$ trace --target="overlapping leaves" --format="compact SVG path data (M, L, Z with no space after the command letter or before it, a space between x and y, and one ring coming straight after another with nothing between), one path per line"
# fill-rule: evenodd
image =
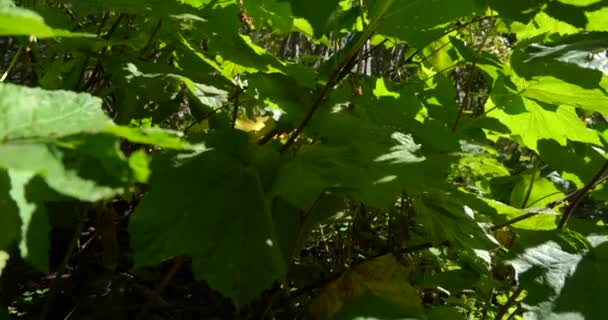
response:
M133 182L146 182L148 174L147 160L135 152L128 160L119 149L119 138L123 137L136 142L157 144L180 149L186 146L167 132L116 127L101 109L101 100L86 94L78 94L66 91L48 91L7 84L0 84L0 94L3 98L0 102L0 155L0 172L2 176L1 202L3 207L2 233L4 237L0 249L6 249L11 242L21 240L21 253L32 261L34 265L43 270L47 269L48 219L44 210L44 201L57 198L59 194L85 201L96 201L114 196L127 190ZM53 192L45 191L49 187Z
M167 153L154 159L148 193L135 211L129 229L137 267L153 265L178 255L192 256L195 275L240 305L248 302L285 275L289 261L303 241L301 234L345 207L345 198L376 207L391 208L398 197L406 195L412 203L423 238L433 245L447 242L466 258L474 257L484 273L492 262L491 250L498 246L489 231L488 224L505 222L537 210L535 217L514 223L523 250L512 249L514 263L526 289L530 314L542 318L567 316L566 311L590 318L598 317L596 296L580 296L580 292L605 292L603 283L588 291L582 284L605 278L606 249L602 237L569 237L591 244L567 247L555 241L538 241L533 236L555 227L556 213L544 207L565 196L564 190L536 171L507 169L496 152L473 156L471 148L494 148L494 135L509 139L539 155L554 170L580 187L594 174L554 155L573 156L581 167L600 162L605 138L580 119L588 113L608 111L605 25L606 11L603 2L544 1L365 1L363 6L345 1L246 0L242 1L61 1L81 14L109 12L119 29L123 14L143 14L145 23L130 21L137 38L120 50L121 58L106 64L105 54L115 54L103 38L94 48L104 48L98 63L109 70L119 123L150 116L154 122L162 122L187 107L196 121L203 121L226 106L236 109L232 121L239 123L239 96L258 109L280 115L278 134L299 124L312 107L320 107L297 142L280 155L275 149L280 137L262 147L253 145L244 133L212 126L201 135L205 145L190 148L167 131L116 126L101 110L101 100L88 95L0 84L0 256L12 242L20 241L21 253L40 269L46 269L47 224L44 201L66 197L93 202L118 195L150 175L146 155L140 151L126 157L119 149L119 139L191 152L178 154ZM394 47L401 41L430 55L448 41L443 36L463 26L455 20L490 13L502 29L513 31L520 40L508 62L467 49L464 41L452 37L449 42L461 55L447 54L443 62L431 61L432 69L423 61L418 66L427 81L405 89L388 89L384 79L340 78L352 65L367 41L374 35L388 36ZM306 29L313 40L329 44L342 34L349 34L348 41L330 57L318 57L322 68L297 66L277 58L252 30L270 30L270 36ZM455 64L478 66L492 85L481 117L468 119L468 130L457 131L452 122L459 108L453 82L441 72ZM355 287L358 295L366 291L413 305L414 312L397 308L396 314L420 315L416 290L408 284L403 266L392 260L388 264L397 277L368 282L367 274L382 273L381 266L355 269L349 276L365 273L362 280L343 277L333 284ZM41 16L29 10L7 6L0 9L0 35L48 37L85 36L49 26ZM446 181L454 167L459 175L468 169L480 194L468 194ZM63 74L76 72L81 56L43 76L42 85L61 87ZM496 195L493 178L509 179L509 193L498 201L478 197ZM346 305L340 317L357 317L369 311ZM153 56L167 65L141 62ZM371 305L392 305L366 297ZM449 317L458 317L457 311L447 308ZM151 100L159 109L145 110ZM603 32L577 33L585 28ZM299 221L302 209L309 214ZM403 286L392 287L393 280Z

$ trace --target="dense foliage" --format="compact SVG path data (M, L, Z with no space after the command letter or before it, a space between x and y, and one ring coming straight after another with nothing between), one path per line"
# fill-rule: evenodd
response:
M608 125L608 5L602 0L308 0L71 0L23 1L1 0L0 15L0 318L173 319L241 318L246 319L353 319L363 317L382 319L602 319L604 293L608 291L608 230L605 225Z

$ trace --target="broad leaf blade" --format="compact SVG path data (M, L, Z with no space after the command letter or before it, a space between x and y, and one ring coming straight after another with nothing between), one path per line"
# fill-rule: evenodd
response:
M275 235L270 212L265 201L261 183L256 169L247 165L231 155L217 150L207 150L178 167L164 172L156 171L151 180L151 190L137 208L130 225L131 236L137 266L155 264L170 257L185 254L193 256L193 267L197 278L206 280L214 288L234 300L237 305L247 302L284 275L285 265ZM173 200L167 201L167 196Z
M100 99L87 94L80 94L62 90L50 91L9 84L0 84L0 136L0 140L31 138L55 138L77 133L99 131L104 127L112 124L111 120L102 112Z
M33 11L23 8L6 6L4 7L0 7L0 36L35 36L39 38L66 37L83 37L87 36L92 37L95 35L82 33L73 33L66 30L55 29L47 25L42 17Z

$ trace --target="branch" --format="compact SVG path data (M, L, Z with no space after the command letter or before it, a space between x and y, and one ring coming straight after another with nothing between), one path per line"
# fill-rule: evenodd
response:
M332 73L328 81L317 96L304 118L282 147L281 152L285 151L291 147L311 120L313 116L334 87L346 74L356 60L356 56L359 54L361 49L366 42L372 35L376 27L380 20L392 5L395 0L386 0L380 9L378 13L364 30L361 35L339 63L337 67Z
M602 176L604 173L600 174L601 178L597 179L592 179L593 183L591 183L587 191L582 191L589 186L586 186L569 194L558 200L548 203L545 208L552 209L560 204L565 202L582 194L583 195L588 191L593 189L598 185L607 180L608 180L608 176ZM507 226L514 224L521 221L535 216L543 212L539 210L540 211L530 212L507 221L501 224L495 226L490 229L495 231ZM603 166L606 167L608 163ZM577 200L573 200L573 204L574 202ZM564 219L562 216L562 220Z
M523 291L523 288L520 286L509 298L507 302L505 304L499 311L495 319L500 320L506 315L508 311L516 302L516 300L520 295Z
M490 230L495 231L507 226L511 225L524 220L535 216L541 213L541 211L535 211L537 212L533 212L527 213L507 221L501 224L493 226Z
M4 82L13 68L15 66L18 59L24 49L24 47L22 44L17 50L15 54L11 60L6 70L0 78L0 82Z
M608 160L604 164L591 180L581 189L574 194L574 199L566 207L566 209L558 225L558 229L562 229L566 224L575 209L586 194L590 191L598 184L607 178L603 177L605 173L608 169Z

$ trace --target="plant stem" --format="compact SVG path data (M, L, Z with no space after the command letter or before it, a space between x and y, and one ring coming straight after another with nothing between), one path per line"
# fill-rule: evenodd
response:
M527 213L507 221L501 224L495 226L491 228L491 230L495 231L507 226L511 225L524 220L535 216L541 213L541 211L536 211L538 212L533 212Z
M605 180L604 175L608 168L608 160L604 164L591 180L581 189L575 193L574 199L566 207L566 209L558 225L558 229L562 229L566 224L575 209L586 194L590 191L597 185L599 181Z
M353 46L349 49L344 57L333 71L329 79L325 85L320 91L304 118L282 147L281 152L285 151L291 147L307 125L323 102L327 97L335 85L345 76L356 61L356 58L361 49L372 35L380 19L388 10L391 6L394 0L386 0L379 12L370 23L363 31L361 35L356 41Z
M11 60L11 61L8 67L0 79L0 82L4 82L15 65L25 46L21 45Z
M490 229L494 231L521 221L535 216L543 212L541 211L536 211L534 212L530 212L507 221L501 224L495 226ZM564 202L578 195L583 189L578 190L573 192L560 199L550 203L546 205L546 209L551 209ZM596 186L605 181L608 180L608 176L604 176L596 181L592 184L591 189L595 188Z
M520 286L509 298L507 302L505 304L499 311L495 319L497 320L501 320L507 313L510 308L515 304L517 299L519 296L523 291L523 287Z
M162 24L162 17L161 17L153 30L145 46L141 49L140 53L140 57L145 58L145 55L148 50L151 46L155 37L157 34Z
M536 175L536 167L535 169L531 175L531 179L527 189L526 194L521 206L522 209L526 208L533 188Z

